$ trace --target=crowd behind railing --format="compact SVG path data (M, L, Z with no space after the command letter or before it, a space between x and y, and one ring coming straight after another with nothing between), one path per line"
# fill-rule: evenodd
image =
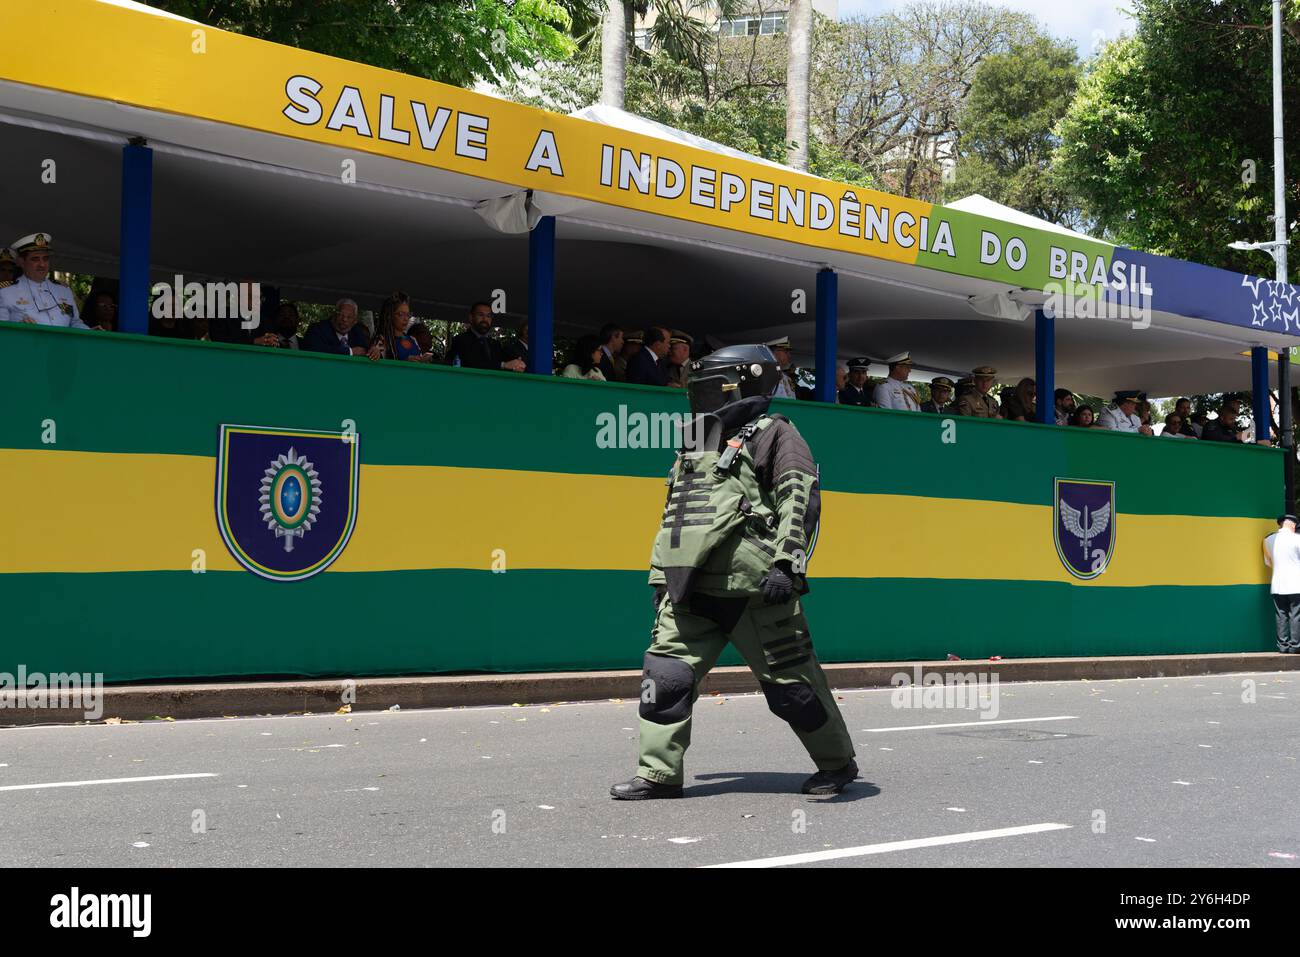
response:
M376 316L363 317L354 299L338 299L326 318L305 322L296 303L285 301L260 315L251 328L237 317L207 318L150 313L150 336L236 343L389 360L444 364L468 368L525 371L529 353L527 322L520 323L511 337L493 335L498 317L486 300L471 304L460 332L451 336L448 322L445 349L437 350L430 325L413 317L410 297L399 291L384 299ZM882 381L870 380L871 358L861 357L836 365L836 403L844 405L1021 421L1038 421L1036 382L1027 377L993 395L998 370L985 364L958 379L937 375L928 384L912 381L913 358L905 352L881 361L889 373ZM49 234L35 233L0 251L0 320L110 331L117 330L116 290L112 280L94 280L80 310L69 287L50 278L53 241ZM655 325L636 331L609 322L594 333L578 336L555 373L567 377L684 389L696 339L683 331ZM1055 425L1157 435L1147 394L1134 390L1116 392L1114 400L1097 408L1066 388L1057 388L1053 396ZM1235 442L1244 442L1255 429L1240 424L1242 397L1231 393L1223 398L1217 419L1193 410L1191 400L1180 397L1164 420L1160 437ZM812 399L814 381L810 371L793 368L790 339L781 337L766 342L783 369L777 396ZM1267 431L1258 441L1269 444Z

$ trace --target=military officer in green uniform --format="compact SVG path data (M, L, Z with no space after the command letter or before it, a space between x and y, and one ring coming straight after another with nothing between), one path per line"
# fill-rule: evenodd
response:
M852 742L815 654L799 598L808 591L805 566L815 543L820 511L818 471L807 444L786 417L768 413L768 405L783 376L777 360L764 344L726 347L690 364L688 392L693 413L668 481L669 490L661 527L654 542L649 583L654 589L655 622L644 664L640 710L640 760L635 778L610 788L614 799L632 800L682 797L684 756L691 739L692 710L702 681L730 640L755 674L771 711L789 723L819 770L802 784L803 794L837 794L858 775Z
M998 401L990 393L998 371L990 366L981 366L972 370L971 377L973 388L958 397L954 410L958 415L976 417L1001 418L1001 410Z

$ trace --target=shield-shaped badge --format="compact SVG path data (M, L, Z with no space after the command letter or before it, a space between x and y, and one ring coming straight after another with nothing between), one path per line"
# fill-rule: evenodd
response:
M335 561L346 546L356 524L359 490L359 437L356 433L281 429L222 424L219 434L215 504L218 527L233 557L246 569L264 578L281 581L303 580L323 570Z
M1115 483L1107 481L1062 479L1058 477L1055 481L1054 508L1054 532L1056 548L1063 564L1074 577L1085 580L1097 578L1106 570L1114 550L1116 517L1115 512Z

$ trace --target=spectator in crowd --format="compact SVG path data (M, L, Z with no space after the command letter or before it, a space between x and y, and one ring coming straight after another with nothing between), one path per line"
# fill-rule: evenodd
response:
M276 330L268 332L254 339L255 344L271 347L284 348L297 350L301 348L301 343L297 332L300 325L300 317L297 305L289 300L279 303L276 313Z
M1094 410L1088 405L1084 404L1079 406L1071 412L1068 421L1068 425L1077 427L1088 428L1096 428Z
M53 248L53 239L47 233L36 233L19 239L12 246L21 274L12 283L0 289L0 321L84 329L93 328L81 319L71 290L66 286L49 278Z
M782 375L773 396L793 399L797 397L797 382L791 370L792 355L790 342L787 336L783 336L765 343L777 360Z
M873 403L876 407L906 411L920 411L920 400L915 391L908 383L908 378L913 368L913 361L909 352L904 352L887 359L888 374L886 379L877 385L873 391Z
M411 323L411 310L409 297L403 292L397 291L383 301L376 326L376 333L368 354L371 359L389 358L400 361L430 362L432 357L424 352L408 330Z
M865 407L871 405L871 400L866 385L870 363L869 359L864 356L848 360L848 383L839 390L838 400L840 404Z
M1098 419L1098 427L1119 432L1138 433L1149 436L1154 434L1150 426L1143 425L1136 412L1138 404L1146 395L1136 390L1116 391L1114 400L1104 409Z
M115 331L117 327L117 305L112 294L105 290L90 293L85 301L83 312L84 319L89 326L109 331Z
M1176 401L1174 410L1180 417L1182 421L1181 433L1189 437L1199 438L1201 434L1201 427L1193 423L1193 416L1191 412L1191 400L1187 398L1180 398Z
M1297 517L1287 513L1279 519L1279 530L1266 541L1265 560L1272 567L1271 594L1275 609L1276 639L1279 653L1300 653L1300 536L1296 533Z
M1194 431L1197 438L1203 437L1203 433L1204 427L1208 420L1208 413L1201 411L1193 413L1190 417Z
M938 414L951 414L950 404L955 390L954 382L948 377L940 376L931 381L930 386L931 398L921 405L921 411Z
M151 312L149 320L148 331L149 336L179 339L196 339L200 338L196 333L194 320L172 315L155 316Z
M408 333L415 341L420 349L421 355L429 357L423 361L432 362L440 361L433 355L433 334L427 325L420 321L414 321L408 328Z
M468 327L453 338L449 346L446 361L449 365L481 369L502 369L512 371L525 371L525 363L520 358L508 358L501 344L490 336L492 317L491 306L485 302L476 302L469 308Z
M1020 421L1036 421L1036 384L1033 378L1022 378L1013 391L1006 399L1003 404L1003 417L1009 420Z
M1238 424L1241 406L1240 396L1228 393L1224 398L1216 419L1206 421L1201 437L1204 441L1243 442L1243 430Z
M1183 425L1182 417L1178 413L1174 412L1166 416L1164 429L1161 434L1161 437L1167 437L1184 439L1189 438L1195 439L1195 436L1189 436L1182 431Z
M678 388L686 388L690 350L693 344L693 338L680 330L673 330L670 334L665 377L667 386Z
M305 351L361 356L368 353L370 343L368 333L357 323L358 307L353 300L344 298L338 301L330 319L318 321L310 326L302 338L300 348Z
M669 348L669 332L661 326L651 326L644 334L643 347L628 360L626 382L647 385L666 385L666 358Z
M998 402L990 393L998 371L992 366L980 366L971 371L971 390L958 398L955 410L956 414L966 416L988 418L1000 418L1000 408Z
M579 338L572 351L570 363L563 369L562 376L570 378L581 378L596 381L607 381L600 367L600 362L604 354L599 337L594 335L585 335Z
M600 369L606 381L612 381L621 380L622 376L618 369L618 365L624 345L624 333L622 328L616 324L606 323L600 330L598 337L601 350Z
M1152 419L1152 409L1151 404L1145 397L1145 393L1136 406L1136 413L1141 424L1150 428L1153 426Z
M643 348L644 332L639 330L625 332L623 339L623 347L621 351L615 351L612 358L616 379L620 381L627 381L628 369L631 359Z
M1054 391L1055 425L1064 426L1068 424L1071 415L1075 409L1076 405L1074 394L1069 389L1059 388Z
M839 403L839 395L846 385L848 377L848 365L842 362L837 362L836 369L836 380L835 382L836 402Z
M507 359L518 359L522 361L526 369L529 355L528 336L528 323L526 319L518 324L514 338L503 346Z
M22 274L14 253L9 247L0 247L0 288L13 283Z
M1283 515L1278 517L1276 521L1278 530L1271 533L1264 538L1263 543L1264 558L1266 566L1272 567L1272 554L1273 544L1287 516Z

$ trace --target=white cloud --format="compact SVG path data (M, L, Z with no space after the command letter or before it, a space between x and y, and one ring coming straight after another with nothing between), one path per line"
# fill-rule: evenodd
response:
M1059 0L1004 0L996 5L1025 12L1035 16L1048 32L1056 36L1073 40L1083 57L1090 56L1095 47L1124 33L1133 33L1134 22L1122 8L1123 0L1073 0L1067 4ZM838 0L839 18L863 14L874 15L906 5L909 0Z

